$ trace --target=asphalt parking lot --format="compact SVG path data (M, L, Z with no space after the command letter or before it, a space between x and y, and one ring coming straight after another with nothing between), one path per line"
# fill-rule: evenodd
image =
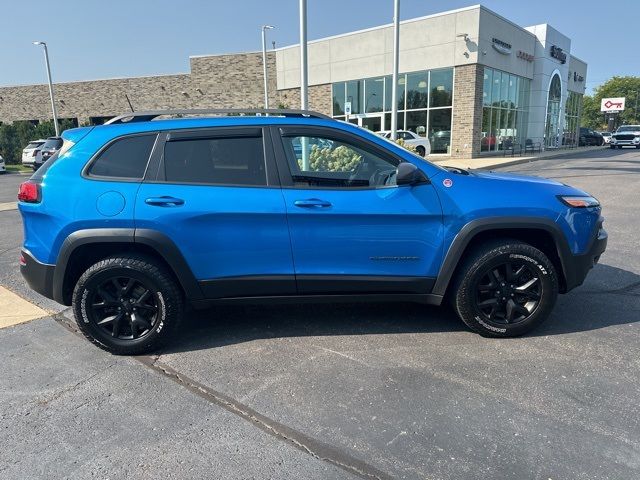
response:
M518 339L486 339L470 332L449 310L410 304L306 305L223 307L190 314L182 333L168 349L153 357L115 358L75 335L66 310L26 289L17 269L22 230L17 210L0 210L0 284L49 312L44 318L0 330L0 431L0 478L245 478L632 479L640 477L640 150L596 149L509 167L504 170L554 178L590 192L603 203L609 247L582 287L560 297L552 317L534 333ZM18 183L26 177L0 175L0 204L13 201Z

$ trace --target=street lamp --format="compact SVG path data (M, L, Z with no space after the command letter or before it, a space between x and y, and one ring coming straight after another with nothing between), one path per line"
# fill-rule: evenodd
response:
M269 108L268 92L267 62L266 47L266 30L273 29L274 27L270 25L262 25L262 43L263 65L264 89L264 108L267 109Z
M38 41L34 41L33 44L36 45L40 45L44 47L44 54L47 73L49 90L52 109L55 131L56 136L60 136L58 121L53 89L47 46L46 42Z

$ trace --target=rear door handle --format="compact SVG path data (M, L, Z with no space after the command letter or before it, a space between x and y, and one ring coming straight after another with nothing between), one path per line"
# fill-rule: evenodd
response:
M145 203L152 206L171 207L181 206L185 203L183 199L176 198L168 196L162 196L160 197L151 197L146 199Z
M303 208L327 208L333 205L329 202L318 199L307 199L305 200L296 200L294 203L295 206Z

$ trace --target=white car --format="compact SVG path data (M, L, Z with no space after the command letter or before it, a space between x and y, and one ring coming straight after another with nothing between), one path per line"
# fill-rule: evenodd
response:
M424 157L429 155L431 152L431 146L428 138L419 136L419 135L413 132L405 130L397 130L397 138L403 140L407 145L411 145L415 147L418 154ZM390 138L392 132L388 131L379 131L378 134L386 138Z
M0 173L6 173L5 161L4 160L2 156L0 154Z
M612 133L607 131L600 131L602 132L598 132L603 136L604 144L606 145L610 143L611 139Z
M640 125L622 125L613 133L609 144L612 149L618 148L621 149L625 146L635 147L636 149L640 149Z
M45 143L46 139L40 139L29 142L27 146L23 149L22 153L21 164L28 166L33 167L34 163L40 147Z

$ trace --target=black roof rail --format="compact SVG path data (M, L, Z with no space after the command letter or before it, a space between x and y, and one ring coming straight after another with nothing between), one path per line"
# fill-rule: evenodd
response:
M252 116L265 115L291 117L305 117L323 119L332 119L331 117L317 112L305 110L281 109L180 109L178 110L159 110L132 112L117 116L106 122L104 125L113 124L150 121L160 116L197 115L224 116L244 116L248 115Z

